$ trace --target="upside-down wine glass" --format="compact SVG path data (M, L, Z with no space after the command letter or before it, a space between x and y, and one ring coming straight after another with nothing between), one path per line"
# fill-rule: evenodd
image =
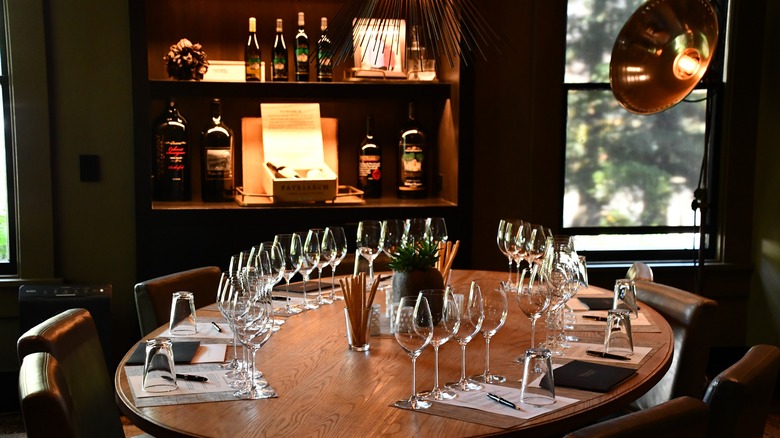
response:
M292 234L277 234L273 240L280 245L284 261L283 276L286 282L285 290L286 294L286 302L284 312L289 315L300 313L302 310L300 307L291 305L291 297L289 291L289 286L291 278L297 273L301 266L302 262L302 241L298 234L294 233Z
M416 359L430 342L433 336L433 327L431 314L427 299L421 293L416 296L401 297L395 316L391 323L391 331L399 344L407 353L411 359L412 367L411 396L407 399L400 400L393 403L397 407L416 410L429 408L432 404L416 394Z
M451 286L453 295L458 306L460 314L460 326L458 332L453 335L455 339L461 347L461 376L459 381L447 383L445 386L450 389L458 391L470 391L483 389L482 385L467 378L466 373L466 346L481 329L484 316L483 301L480 287L476 281L473 281L469 284L464 284Z
M430 344L434 350L435 360L434 387L429 391L425 391L419 394L427 400L448 400L458 397L456 393L449 389L443 389L439 387L439 366L438 357L439 347L450 339L458 331L460 323L460 315L456 304L448 289L427 289L420 292L428 301L433 321L433 334Z
M507 288L511 288L511 284L491 279L479 279L478 281L483 285L482 289L482 293L484 317L481 328L481 332L485 340L486 345L485 352L485 370L483 374L470 376L470 378L475 381L487 383L500 383L506 381L506 377L501 375L492 374L490 370L490 340L505 323L508 313L508 305L506 291Z
M337 226L330 226L326 228L326 234L331 234L336 243L336 247L337 249L335 258L331 261L332 279L329 299L332 301L343 300L343 296L338 296L335 292L336 288L335 277L335 272L337 267L344 259L349 252L347 239L343 227Z

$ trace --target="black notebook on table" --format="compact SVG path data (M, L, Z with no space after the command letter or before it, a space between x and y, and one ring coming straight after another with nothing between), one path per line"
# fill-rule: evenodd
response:
M193 358L200 344L200 341L177 341L172 342L172 346L174 357L174 363L189 363ZM128 365L144 365L146 354L146 342L142 342L137 345L137 347L126 363Z
M613 298L582 297L577 297L577 299L591 310L609 310L613 308Z
M607 392L612 388L635 374L636 370L628 368L575 360L555 369L553 374L555 385L597 392Z

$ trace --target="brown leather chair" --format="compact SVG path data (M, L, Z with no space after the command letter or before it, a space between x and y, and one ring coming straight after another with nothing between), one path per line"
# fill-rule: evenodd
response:
M670 368L661 380L644 395L632 404L633 409L645 409L681 396L689 396L701 399L707 384L706 371L718 304L713 300L662 284L640 280L636 280L637 299L647 304L662 315L670 325L674 334L674 354Z
M163 325L169 320L173 293L179 291L188 291L194 294L195 307L200 308L215 302L217 290L222 272L220 268L215 266L208 266L175 273L137 283L134 287L135 300L141 333L143 337Z
M17 353L22 364L25 358L35 353L43 352L50 353L58 363L41 359L30 359L29 363L47 367L46 375L59 368L62 376L48 384L61 386L62 381L66 382L72 402L72 407L63 408L63 412L70 412L70 420L78 437L124 437L119 411L115 401L113 384L108 372L95 324L89 312L84 309L69 309L42 322L29 330L20 337L17 343ZM31 377L32 382L20 381L20 386L30 384L32 390L36 386L35 377ZM50 436L56 435L57 429L47 429ZM44 421L34 413L39 421Z
M607 420L578 430L567 434L565 438L589 438L593 437L608 438L640 438L679 437L694 438L707 436L708 418L708 405L701 400L691 397L679 397L650 408Z
M712 437L762 437L769 411L780 365L780 348L772 345L755 345L741 359L714 378L706 390L704 401L709 405L711 413L709 430Z
M631 267L629 267L626 278L636 280L653 281L653 273L651 267L646 264L642 262L634 262Z
M59 364L51 354L43 352L27 354L23 359L19 375L19 393L21 409L27 436L31 438L56 436L66 438L85 436L86 431L77 430L78 426L74 423L73 405L69 389Z

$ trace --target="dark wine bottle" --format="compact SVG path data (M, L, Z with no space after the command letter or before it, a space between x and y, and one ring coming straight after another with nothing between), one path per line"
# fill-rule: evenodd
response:
M189 128L186 120L182 117L177 108L174 99L169 99L167 107L155 122L154 135L153 163L154 167L152 177L153 199L160 201L191 201L190 161Z
M206 125L201 134L201 193L203 202L221 202L233 200L234 192L233 162L234 138L232 130L222 122L221 101L214 98L211 103L211 121Z
M305 32L304 23L304 12L298 12L298 31L295 37L295 69L296 67L295 76L296 81L305 82L309 80L309 38Z
M288 53L286 45L284 41L283 32L283 23L281 18L276 19L276 34L272 54L272 68L273 72L272 77L273 81L288 81Z
M332 58L333 54L332 47L332 43L327 34L328 21L326 17L321 17L321 35L317 45L317 80L321 82L331 82L333 73L332 68Z
M397 194L398 198L422 198L426 196L425 156L427 147L427 140L424 128L416 119L416 105L413 101L408 104L408 119L401 131L399 142L399 174Z
M368 115L366 121L366 134L360 145L358 171L358 186L364 193L364 197L369 198L377 198L381 197L382 186L381 173L381 148L376 142L374 136L374 119L373 115Z
M260 81L262 78L261 63L261 50L256 35L256 21L255 17L249 17L249 31L248 40L245 49L245 59L246 81Z

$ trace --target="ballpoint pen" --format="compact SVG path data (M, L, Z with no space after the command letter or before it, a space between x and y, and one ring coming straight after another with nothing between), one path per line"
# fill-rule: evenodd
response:
M221 327L215 322L212 321L211 323L214 328L219 332L221 333L222 331Z
M626 361L632 360L628 357L620 355L605 352L590 350L586 350L586 354L590 356L599 357L608 359L612 359Z
M504 398L492 393L487 393L487 397L499 403L508 407L510 407L517 410L521 411L523 410L514 403Z
M582 315L582 318L585 319L590 319L596 321L605 322L607 321L607 317L594 315Z
M207 382L208 378L203 376L186 374L180 374L176 374L177 379L186 380L186 381Z

